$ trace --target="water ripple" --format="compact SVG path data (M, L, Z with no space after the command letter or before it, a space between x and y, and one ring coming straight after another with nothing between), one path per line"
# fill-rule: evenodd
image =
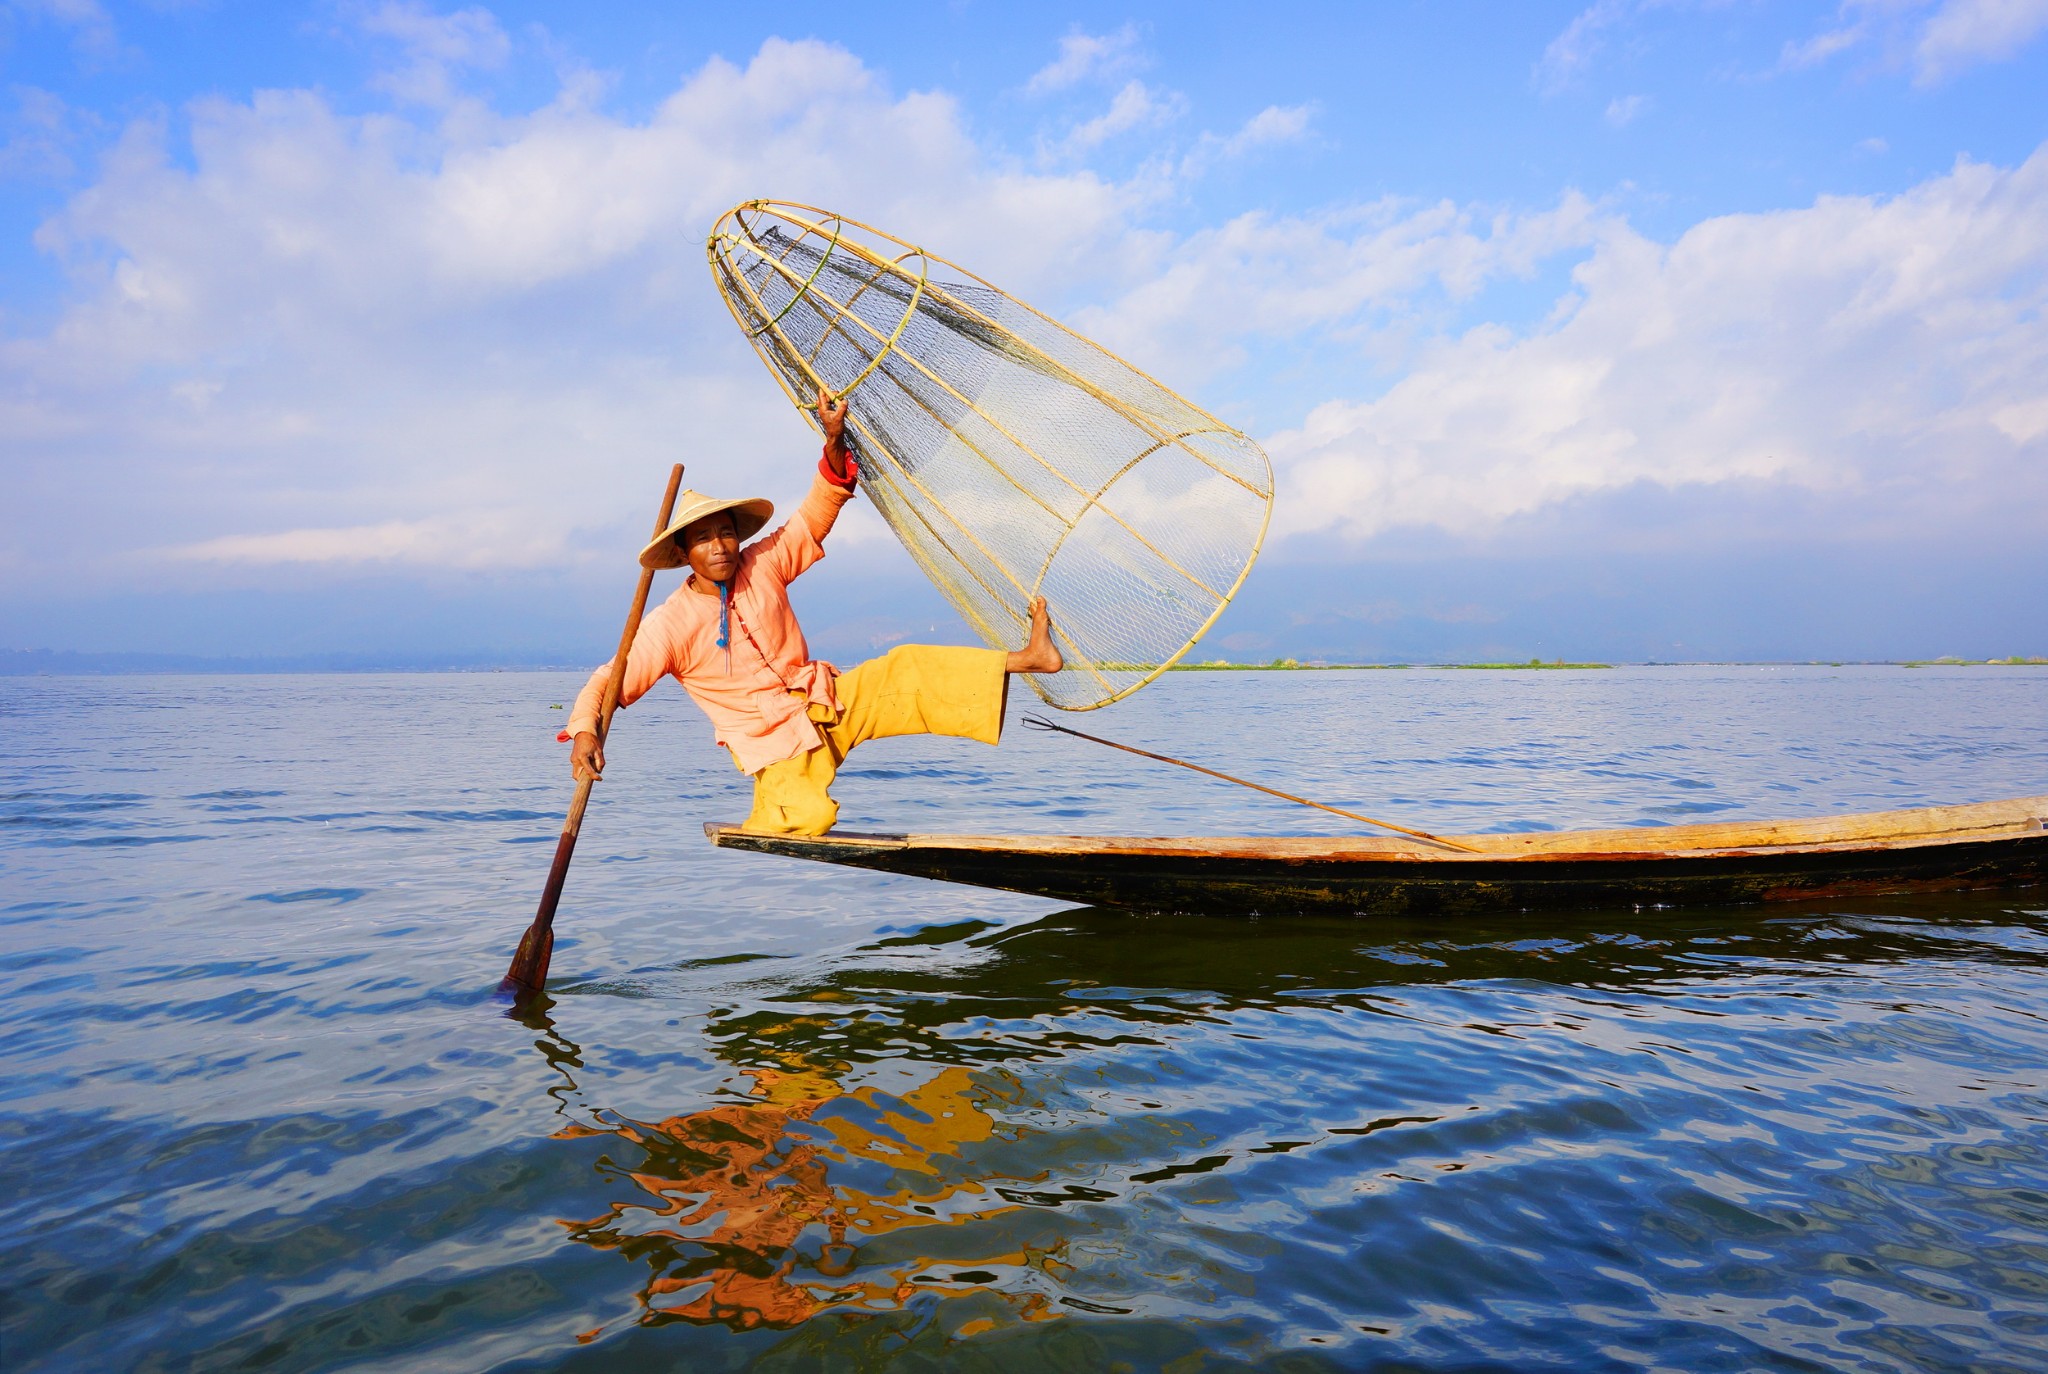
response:
M1457 923L1143 917L708 850L696 822L743 814L748 795L682 701L657 695L622 718L565 897L551 1002L514 1021L490 993L530 908L567 793L554 734L571 675L0 681L11 715L63 715L72 750L8 760L22 786L0 795L0 1151L0 1340L12 1369L1065 1368L1891 1370L2036 1368L2048 1337L2048 908L2035 893L1865 899L1761 911L1590 912ZM2044 791L2048 674L1726 670L1585 674L1177 675L1118 708L1103 733L1428 827L1538 829L1955 801ZM1017 735L1002 747L896 740L853 757L840 788L849 828L1343 834L1336 819ZM194 724L250 722L227 757Z

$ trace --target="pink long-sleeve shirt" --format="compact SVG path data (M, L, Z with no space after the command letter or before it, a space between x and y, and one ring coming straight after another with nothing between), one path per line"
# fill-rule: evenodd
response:
M825 555L822 543L853 490L827 481L821 472L793 518L742 549L730 603L728 648L717 647L720 601L715 585L707 595L695 574L643 619L630 649L620 696L621 708L633 704L665 676L674 676L711 720L717 742L730 750L740 769L751 774L816 747L823 741L806 708L815 703L842 710L834 685L838 670L831 664L812 659L787 594L787 585ZM593 672L576 700L564 735L594 732L612 667L608 662Z

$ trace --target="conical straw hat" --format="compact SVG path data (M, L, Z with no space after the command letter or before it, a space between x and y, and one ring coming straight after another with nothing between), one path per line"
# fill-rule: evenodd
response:
M689 489L680 494L673 518L666 529L645 546L639 557L640 566L650 569L683 568L688 560L674 538L690 524L721 512L732 511L737 536L742 543L760 531L773 515L774 507L770 501L760 498L717 500Z

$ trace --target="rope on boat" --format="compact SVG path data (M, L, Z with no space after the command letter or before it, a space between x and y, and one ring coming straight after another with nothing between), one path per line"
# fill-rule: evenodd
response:
M1031 728L1065 734L1153 760L1178 766L1293 802L1382 828L1461 852L1477 854L1483 851L1428 833L1331 806L1272 788L1190 762L1111 741L1062 726L1037 716L1026 714L1021 719Z

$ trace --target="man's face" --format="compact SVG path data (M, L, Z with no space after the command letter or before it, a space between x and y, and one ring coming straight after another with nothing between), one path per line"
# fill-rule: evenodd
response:
M731 512L721 512L686 525L677 538L691 568L701 578L716 582L730 581L737 570L739 559L739 541Z

